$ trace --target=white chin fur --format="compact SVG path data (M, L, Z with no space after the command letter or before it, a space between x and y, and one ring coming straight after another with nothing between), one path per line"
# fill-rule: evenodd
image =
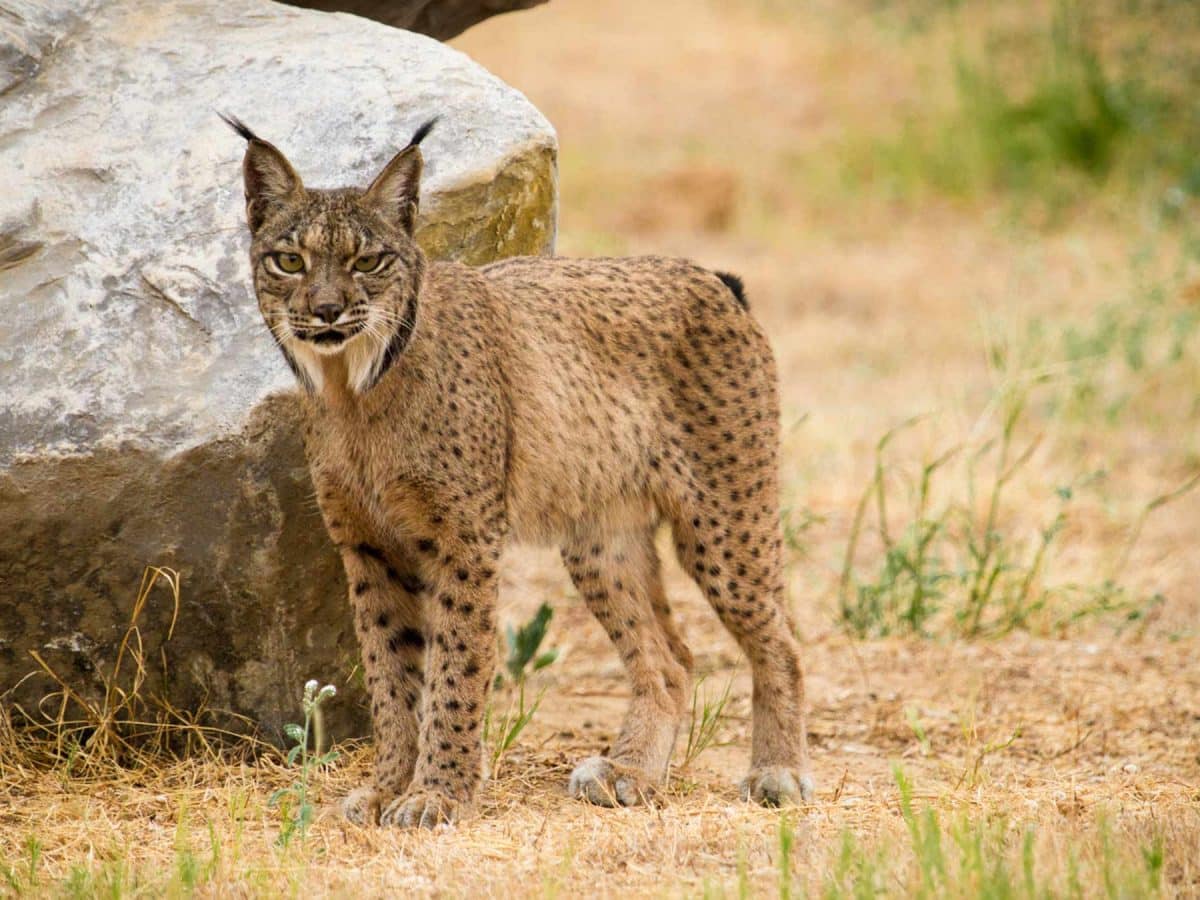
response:
M312 344L294 339L288 342L287 348L296 364L303 373L315 393L320 393L324 385L323 369L319 355Z
M325 378L322 358L332 358L344 353L348 385L355 394L361 394L371 382L382 360L384 348L379 341L366 331L362 331L339 345L321 345L295 339L289 343L289 350L317 393L323 390Z
M363 331L341 346L346 353L347 375L348 383L352 391L357 394L363 393L374 378L378 368L382 363L385 347L368 332Z

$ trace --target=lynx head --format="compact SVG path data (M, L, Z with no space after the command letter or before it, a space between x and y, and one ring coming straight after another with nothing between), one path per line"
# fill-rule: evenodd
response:
M311 391L321 391L327 372L343 368L329 366L330 358L343 357L347 384L354 393L363 393L375 385L404 349L416 324L418 295L424 271L424 257L413 238L423 160L419 145L437 120L433 118L418 129L409 144L392 159L366 189L308 190L283 154L233 117L221 117L248 142L243 164L247 219L252 238L250 252L254 286L262 316L298 379Z

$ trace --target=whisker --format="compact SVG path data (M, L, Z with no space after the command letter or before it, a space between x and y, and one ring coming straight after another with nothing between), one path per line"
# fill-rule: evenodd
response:
M376 317L394 324L401 324L411 328L416 324L403 315L392 310L378 309L373 311Z
M402 318L396 319L382 319L382 323L387 325L404 327L410 330L415 329L415 323L409 320Z
M268 323L268 329L277 345L282 347L287 339L290 335L283 327L287 324L281 320L274 323Z
M369 323L364 327L368 334L375 339L381 345L388 343L389 338L376 323Z

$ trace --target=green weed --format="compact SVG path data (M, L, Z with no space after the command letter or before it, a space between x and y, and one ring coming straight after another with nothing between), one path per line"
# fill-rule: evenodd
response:
M1034 540L1021 539L1006 525L1003 514L1006 497L1038 446L1037 438L1021 442L1018 429L1028 409L1028 389L1009 390L1000 400L999 433L969 453L956 445L925 462L911 481L907 507L896 505L892 494L896 477L886 452L898 435L921 420L913 418L886 432L877 444L874 472L856 507L842 562L838 593L839 619L847 630L859 637L911 634L927 637L947 632L967 639L1037 627L1057 631L1089 618L1116 616L1126 622L1143 621L1162 597L1136 598L1122 585L1126 561L1149 515L1193 489L1200 481L1200 473L1148 502L1132 525L1112 567L1093 583L1047 585L1047 569L1054 547L1066 527L1077 492L1103 476L1097 472L1085 472L1072 483L1053 488L1054 511L1037 530ZM883 559L873 574L863 573L858 564L859 545L869 533L880 545ZM951 460L962 456L965 478L958 484L947 478L934 485ZM943 499L934 502L935 486Z
M505 632L507 651L505 669L514 683L521 684L529 675L546 667L557 660L559 652L555 647L539 653L553 615L553 608L544 602L529 621L516 629L508 625ZM502 683L502 674L497 674L497 687Z
M303 725L291 723L284 726L285 735L295 744L289 750L286 757L287 765L299 768L294 784L273 792L268 801L269 806L280 810L282 821L278 843L286 848L295 837L305 838L314 813L314 808L310 800L310 778L315 771L336 761L340 754L333 750L322 752L321 704L336 695L336 688L332 685L320 686L315 679L306 682L302 699L304 718ZM315 753L309 750L310 740L315 737Z
M931 518L929 511L930 488L934 474L958 452L957 447L923 465L911 521L898 538L894 538L888 523L888 495L884 453L897 434L918 423L919 418L912 418L885 433L877 443L873 475L856 508L842 565L839 589L839 603L842 621L856 634L864 636L874 631L882 635L898 629L924 634L926 622L938 609L945 580L950 577L932 550L946 523L940 518ZM854 578L855 557L868 509L873 506L876 514L876 530L885 550L883 571L874 583L856 582Z
M844 830L841 835L840 848L834 865L824 880L821 896L832 900L845 897L866 900L883 894L886 890L883 879L886 868L886 849L881 845L872 852L849 830Z
M209 848L207 859L202 859L192 848L190 837L190 813L185 796L181 798L174 837L175 865L169 895L191 895L200 887L211 882L216 874L220 863L220 842L212 819L206 821L208 834ZM109 864L121 864L121 869L127 869L122 859L111 860Z
M795 843L795 830L788 815L785 811L780 817L778 832L779 855L778 862L778 877L779 897L783 900L789 900L795 895L793 885L792 854Z
M482 732L485 746L491 743L491 772L494 777L498 771L504 756L516 743L523 731L532 720L543 699L544 689L526 706L525 680L518 682L516 699L510 700L508 708L498 720L494 718L494 707L490 703L485 711Z
M931 752L931 745L929 737L926 730L920 720L919 714L916 708L911 705L906 705L904 708L905 719L917 739L922 755L927 757Z
M1194 421L1200 413L1192 388L1200 377L1200 312L1190 292L1196 264L1200 262L1200 240L1187 235L1165 274L1153 272L1165 253L1151 250L1134 255L1132 286L1115 300L1103 304L1085 319L1061 324L1036 320L1029 325L1022 343L1021 360L999 359L1003 367L1024 366L1058 372L1062 389L1050 395L1046 415L1084 426L1128 427L1139 423L1158 429L1175 427L1181 419Z
M792 505L786 505L781 508L781 520L784 545L794 560L807 559L809 554L807 538L815 527L824 523L826 518L805 507Z
M495 719L494 704L490 702L485 712L482 730L484 745L491 745L491 769L493 777L500 767L503 757L516 742L537 711L544 695L544 688L527 706L526 695L526 682L531 675L554 663L560 654L556 647L541 651L553 614L553 608L544 602L528 622L515 629L509 624L505 630L506 658L505 669L516 688L516 698L511 698L507 709L499 719ZM497 690L504 686L503 673L497 673L495 684Z
M822 883L821 896L827 900L897 896L921 898L963 897L1004 898L1082 897L1103 894L1110 897L1131 898L1160 896L1166 856L1161 835L1155 834L1145 844L1121 845L1112 839L1110 822L1101 814L1096 837L1070 841L1065 862L1057 858L1038 864L1037 829L1032 825L1021 826L1005 815L955 815L948 822L932 807L917 809L913 784L899 765L893 767L899 812L906 838L898 843L886 838L865 843L849 829L842 833L840 851ZM791 879L780 871L780 895ZM1081 851L1090 857L1086 873L1080 859Z
M31 832L24 841L25 858L22 862L5 863L0 871L8 888L17 896L38 888L40 877L39 869L43 847L39 838Z
M716 696L701 696L702 688L707 678L706 676L699 679L694 686L686 746L680 769L686 769L706 748L723 745L717 740L724 720L725 710L731 695L732 679L727 681L722 691Z

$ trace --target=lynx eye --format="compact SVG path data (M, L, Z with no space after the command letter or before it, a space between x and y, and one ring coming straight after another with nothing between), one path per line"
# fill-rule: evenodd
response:
M377 270L381 265L383 258L381 254L371 254L358 257L353 264L354 271L362 273L368 273Z
M299 254L282 252L274 254L274 260L279 269L285 273L290 274L295 274L303 271L305 266L303 257Z

